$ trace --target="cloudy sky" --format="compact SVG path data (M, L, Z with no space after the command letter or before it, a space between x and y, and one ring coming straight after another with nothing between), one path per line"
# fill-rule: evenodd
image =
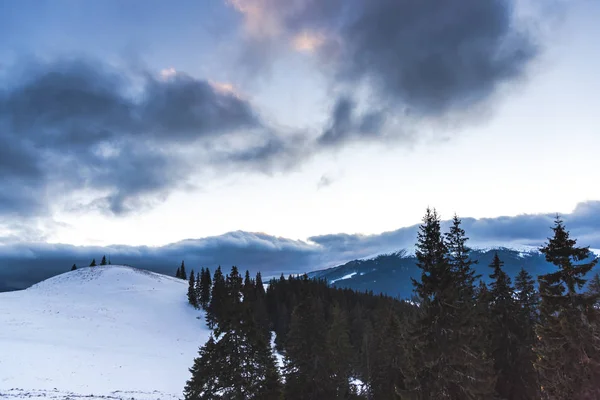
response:
M28 244L163 246L183 240L222 235L232 231L261 232L305 245L308 239L341 233L371 235L417 224L427 206L435 206L443 217L459 216L501 221L524 214L545 217L553 213L581 215L581 209L599 209L598 150L600 143L600 46L600 2L593 0L252 0L158 1L0 0L0 240L6 253Z

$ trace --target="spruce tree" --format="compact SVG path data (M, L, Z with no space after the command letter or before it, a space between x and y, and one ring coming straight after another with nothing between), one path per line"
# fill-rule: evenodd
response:
M90 265L90 267L95 267L97 265L95 259L93 259Z
M107 265L106 256L103 256L100 264L101 266L105 266Z
M597 309L600 304L600 273L595 273L593 277L590 280L587 285L587 289L586 293L590 296L597 299L596 303L595 301L595 306Z
M294 308L291 319L290 329L287 335L285 348L284 361L285 391L284 396L286 400L323 399L335 399L337 391L335 383L331 379L332 369L326 345L327 330L322 301L310 294Z
M532 276L522 268L515 279L516 300L518 311L516 316L517 320L519 347L517 360L519 373L524 395L519 398L524 399L539 399L539 385L536 372L534 367L535 361L535 357L534 348L536 344L536 339L535 328L539 321L539 315L538 311L539 303L539 296L535 287L535 282Z
M178 267L175 275L176 278L181 278L181 274L180 267Z
M282 391L281 381L274 357L268 343L264 341L252 341L251 326L244 327L240 325L224 333L217 341L212 336L209 340L201 349L190 371L192 375L188 381L184 390L184 399L189 400L207 400L220 399L243 400L280 400Z
M201 282L202 276L205 272L205 271L204 267L203 269L202 267L200 272L196 274L196 280L194 288L195 292L194 292L196 300L197 308L203 309L203 308L200 302L201 292Z
M250 304L254 305L256 292L255 289L255 284L254 280L250 278L250 275L248 270L245 271L245 273L242 294L242 295L245 302L247 297L248 299Z
M511 280L502 268L504 263L500 260L497 251L490 266L494 272L489 276L492 280L490 285L489 298L490 302L489 309L490 353L494 363L494 369L497 375L496 391L502 399L526 399L527 388L522 380L522 373L519 369L519 359L520 353L518 309Z
M195 276L193 269L190 273L188 285L188 290L187 295L189 304L190 304L196 308L198 308L198 305L196 296L195 281L196 283Z
M327 356L331 365L331 379L335 387L336 395L332 398L341 399L346 399L351 395L350 380L353 364L353 350L350 343L348 319L346 313L338 305L334 305L331 311L331 322L329 326L326 338Z
M471 263L456 251L464 244L463 233L457 230L453 232L453 252L449 253L447 244L442 235L440 227L440 219L435 210L428 209L419 230L416 248L417 265L421 270L421 281L412 280L420 300L420 314L412 333L412 359L403 371L406 377L406 389L396 388L403 398L436 399L476 399L493 397L494 381L490 366L477 344L475 349L470 346L474 334L472 327L464 326L462 319L470 313L462 308L469 297L467 291L474 290L467 287L470 280L469 273L458 273L462 270L467 271Z
M234 399L279 400L281 396L281 383L279 374L269 342L259 331L253 317L252 309L241 302L242 290L242 281L236 267L232 267L231 273L223 280L220 268L215 273L214 287L221 288L225 296L223 311L218 317L215 324L215 334L217 339L203 347L191 370L192 378L188 381L184 393L186 399ZM213 293L218 300L220 295Z
M226 301L227 293L227 289L225 283L225 279L219 266L215 272L212 285L210 302L206 311L206 320L207 324L210 329L215 329L222 316L224 313L224 305Z
M586 282L585 276L597 264L597 259L592 257L589 247L578 247L575 240L571 238L561 219L558 216L552 229L554 234L540 250L548 262L554 264L559 270L538 277L541 301L540 310L541 321L536 330L539 339L536 348L538 359L536 365L539 375L543 399L585 399L600 398L600 339L597 321L597 310L593 307L598 298L580 292Z
M254 291L255 289L253 310L254 312L254 318L258 326L258 327L269 340L271 335L270 328L270 323L269 316L267 308L266 299L266 294L263 283L261 273L257 272L255 280Z
M185 268L184 261L182 261L180 268L180 278L186 280L188 279L187 274Z
M369 347L370 357L370 365L368 379L367 381L368 385L369 398L378 399L398 399L400 394L405 393L405 377L402 371L402 367L407 361L405 358L405 341L402 334L401 324L397 315L392 309L383 309L376 315L376 319L381 324L370 334L371 338L371 342Z
M77 268L76 264L73 264L72 268L71 266L71 271L73 271L77 269Z
M225 278L225 296L222 305L221 313L218 318L217 323L214 329L216 335L219 336L221 332L225 332L231 330L238 322L236 314L236 310L241 309L243 281L236 266L232 266L230 273Z
M211 272L207 267L201 277L200 286L200 298L199 302L203 309L207 308L210 302L211 294L212 281L211 280Z
M471 249L467 245L468 238L465 231L461 227L462 222L456 214L453 218L451 227L449 232L445 234L445 245L447 249L448 259L451 269L455 276L455 281L458 286L458 300L459 304L464 303L468 304L468 308L472 306L475 298L475 281L479 279L481 275L476 275L475 271L472 267L478 262L470 258Z

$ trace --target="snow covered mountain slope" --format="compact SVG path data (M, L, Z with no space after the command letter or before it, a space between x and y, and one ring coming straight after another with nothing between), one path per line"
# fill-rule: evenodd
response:
M186 295L187 281L124 266L99 266L83 268L54 277L21 291L0 293L0 397L19 398L31 397L64 398L76 398L83 396L136 399L168 399L181 398L182 389L190 375L188 371L199 348L211 335L204 322L203 314L188 305Z

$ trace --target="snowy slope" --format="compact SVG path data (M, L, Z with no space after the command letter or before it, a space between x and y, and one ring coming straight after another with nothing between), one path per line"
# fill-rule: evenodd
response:
M187 281L124 266L99 266L92 268L83 268L51 278L23 291L0 293L0 397L24 398L28 397L69 398L90 395L97 397L137 399L168 399L179 398L199 347L207 340L210 333L204 322L203 314L188 305L186 295Z

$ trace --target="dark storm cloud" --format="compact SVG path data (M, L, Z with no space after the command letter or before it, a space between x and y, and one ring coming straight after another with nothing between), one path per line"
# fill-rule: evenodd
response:
M419 114L435 115L460 107L464 107L487 98L500 82L520 76L526 64L536 54L536 48L528 37L515 30L512 1L506 0L377 0L373 1L359 1L356 6L357 16L349 18L340 31L344 40L343 59L340 70L341 79L352 81L369 78L378 91L392 100L401 102Z
M534 38L519 26L514 13L515 2L511 0L305 0L284 2L274 0L247 0L239 3L245 5L247 28L266 25L272 21L277 21L274 36L266 40L263 30L249 29L258 46L266 42L265 51L273 50L273 41L283 37L287 45L300 35L311 35L324 38L314 51L332 72L331 79L334 87L338 86L353 90L364 83L373 94L369 102L374 108L367 107L363 118L356 117L353 102L346 96L337 99L331 118L331 126L325 128L320 144L329 145L357 138L382 140L376 132L384 128L386 114L408 113L418 119L427 118L434 119L451 117L459 113L464 118L468 107L485 105L491 101L499 85L525 76L528 63L539 53L539 47ZM270 59L257 51L256 62ZM245 7L237 7L243 13ZM383 108L389 113L377 111Z
M238 139L248 135L265 136L269 134L250 104L235 94L184 74L172 74L161 79L147 72L122 71L92 60L69 59L48 63L26 62L12 67L1 85L0 100L0 214L40 215L53 200L64 198L76 190L97 191L89 203L117 214L124 213L144 203L163 198L172 190L184 184L198 167L209 160L208 149L226 139ZM245 164L258 164L278 155L273 149L269 152L246 154ZM238 153L227 154L233 163Z
M329 126L318 139L319 144L325 146L336 146L354 137L371 138L371 139L383 137L382 127L385 121L385 114L381 111L371 111L365 115L358 115L356 105L354 101L347 97L340 97L334 105Z
M188 268L197 270L202 267L216 268L219 264L228 270L232 265L255 272L261 270L264 276L276 276L282 273L296 273L335 266L354 259L372 257L379 254L414 248L418 229L417 225L375 235L335 234L311 237L307 242L287 239L260 233L234 232L219 236L201 239L187 240L160 247L133 246L79 247L72 245L12 243L9 237L4 245L0 237L0 290L23 288L48 277L68 270L73 263L82 266L88 265L93 257L98 261L104 255L110 256L113 263L127 264L168 274L172 274L183 258ZM555 214L537 214L481 219L464 218L463 224L472 246L511 246L518 245L541 246L550 235ZM600 202L580 203L573 212L563 216L567 228L580 245L600 249ZM449 221L444 221L442 225L444 230L448 229Z

